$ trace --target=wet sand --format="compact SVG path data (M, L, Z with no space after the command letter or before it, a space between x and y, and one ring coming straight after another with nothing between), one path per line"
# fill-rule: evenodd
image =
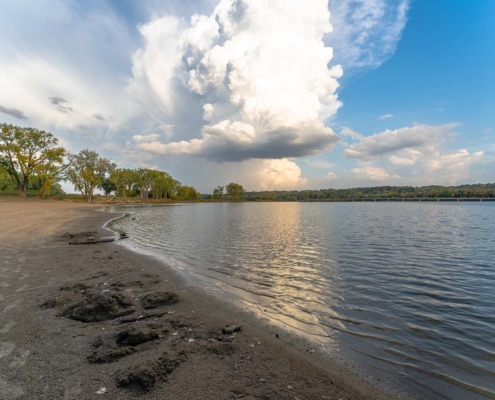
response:
M117 215L99 211L102 207L78 203L0 198L0 399L162 399L386 399L399 397L366 382L342 364L331 363L285 333L264 327L253 317L191 285L170 268L152 258L132 252L116 242L74 246L67 244L72 240L86 240L87 236L71 238L67 233L93 232L96 237L107 237L113 234L101 226ZM221 329L233 324L242 326L242 330L233 334L223 334Z

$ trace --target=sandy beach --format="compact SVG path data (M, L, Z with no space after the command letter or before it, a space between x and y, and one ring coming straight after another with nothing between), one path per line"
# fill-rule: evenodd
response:
M265 329L252 318L188 283L170 268L156 260L130 251L116 242L74 246L67 243L73 240L86 240L88 236L107 237L113 234L101 226L117 215L101 211L101 206L59 201L26 200L5 198L0 200L1 231L0 242L0 399L187 399L383 399L392 397L339 366L324 361L283 333ZM223 327L242 325L240 332L222 332Z

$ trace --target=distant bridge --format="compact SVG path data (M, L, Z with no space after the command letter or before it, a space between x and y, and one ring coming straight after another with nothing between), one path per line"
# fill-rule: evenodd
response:
M495 202L495 198L446 198L438 197L436 198L359 198L337 199L316 199L300 200L303 202L441 202L468 202Z

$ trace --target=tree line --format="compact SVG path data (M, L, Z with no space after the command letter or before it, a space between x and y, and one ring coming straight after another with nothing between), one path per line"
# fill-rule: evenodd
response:
M242 185L232 182L227 185L223 186L217 186L213 191L213 196L207 196L207 199L220 200L232 200L234 201L245 200L245 195L246 191ZM224 193L226 196L225 198Z
M338 189L305 190L297 191L275 191L249 192L245 194L246 201L296 201L319 200L328 200L374 198L495 198L495 183L488 184L471 184L455 186L438 186L434 185L418 187L404 186L356 187L358 188Z
M5 124L0 124L0 192L17 191L23 197L27 197L28 191L33 190L42 198L50 194L59 194L63 193L60 182L67 181L73 184L76 191L80 192L84 199L91 202L97 189L102 190L107 196L114 194L121 197L133 197L180 200L198 200L202 196L195 188L183 185L166 172L143 168L135 169L118 168L111 160L101 157L97 152L87 149L83 150L76 154L71 153L58 145L58 139L51 133L34 128L28 128Z

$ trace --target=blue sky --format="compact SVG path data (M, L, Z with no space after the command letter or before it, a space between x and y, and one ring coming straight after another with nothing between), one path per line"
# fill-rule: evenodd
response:
M488 0L467 1L447 0L325 0L261 1L249 0L155 1L107 0L86 2L54 0L19 1L5 0L0 5L0 121L48 129L59 137L63 145L75 152L89 146L124 167L148 167L165 169L181 181L208 193L214 186L236 180L250 189L291 189L391 185L457 184L494 181L495 153L495 77L495 2Z

